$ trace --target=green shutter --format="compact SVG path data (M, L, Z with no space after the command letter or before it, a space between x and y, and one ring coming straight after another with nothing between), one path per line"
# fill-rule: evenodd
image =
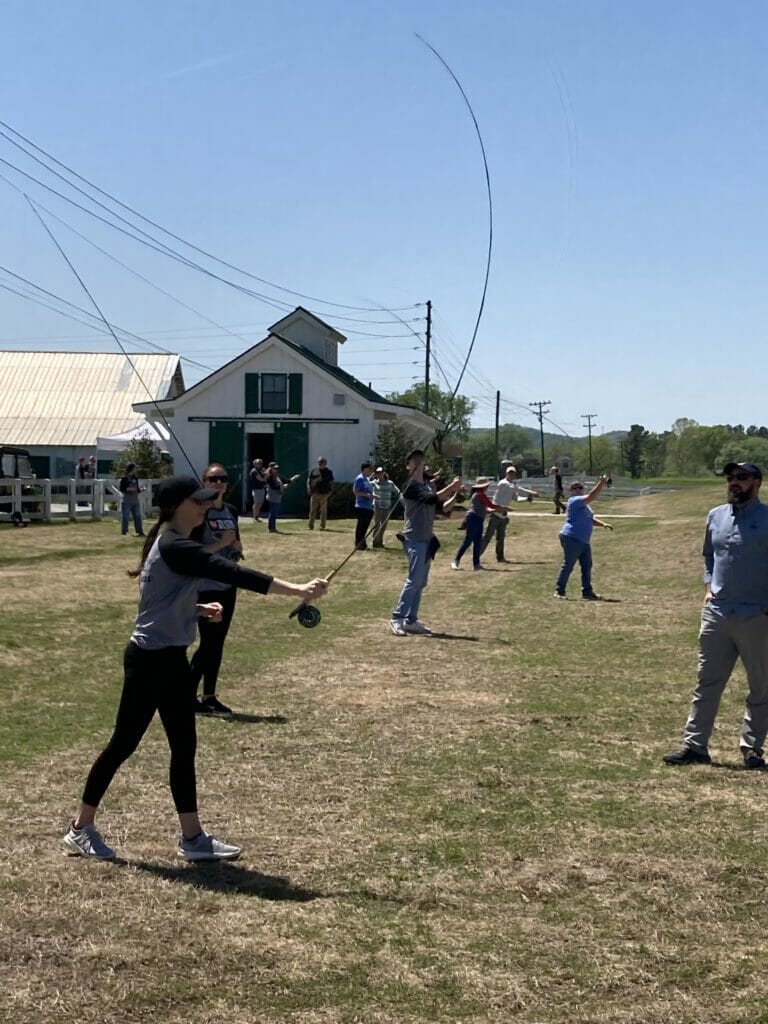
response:
M245 415L256 414L260 414L259 389L259 381L260 375L257 373L245 373Z
M242 507L243 490L242 485L245 455L244 438L244 428L242 422L223 421L209 423L209 444L208 461L221 463L227 471L230 483L225 498L238 508Z
M288 413L302 414L303 385L303 375L299 373L288 374Z

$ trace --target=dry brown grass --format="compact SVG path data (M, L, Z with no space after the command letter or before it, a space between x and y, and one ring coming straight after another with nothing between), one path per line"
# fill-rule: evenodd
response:
M266 721L200 722L198 769L204 822L246 848L238 864L194 867L173 858L176 832L168 790L166 742L157 723L112 785L99 821L125 860L113 866L64 857L59 839L93 756L107 737L119 690L119 657L136 603L133 585L121 574L128 560L106 526L0 533L0 556L11 573L15 612L0 657L10 729L0 733L5 769L0 856L0 968L6 1020L44 1024L62 1021L320 1024L441 1021L684 1024L705 1018L717 1024L767 1020L762 919L764 776L738 771L735 748L741 685L725 699L715 745L723 767L679 772L663 768L658 757L681 728L694 672L700 533L710 494L637 500L648 519L619 521L615 533L594 539L597 583L617 604L553 603L551 593L558 557L555 519L516 519L508 551L516 563L485 574L450 573L456 523L440 527L444 543L424 599L423 619L454 639L394 638L386 621L403 579L403 558L394 550L356 555L322 604L323 623L310 632L287 620L288 602L241 597L222 672L222 698ZM249 563L298 579L329 569L346 551L351 533L309 534L299 529L269 540L248 530ZM56 558L57 551L91 545L88 558Z

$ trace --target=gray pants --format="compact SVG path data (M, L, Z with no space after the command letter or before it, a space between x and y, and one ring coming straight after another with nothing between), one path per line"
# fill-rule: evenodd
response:
M377 504L374 509L374 530L372 544L373 548L379 548L384 546L384 539L388 518L392 507L379 507Z
M481 555L485 550L495 534L496 540L495 544L496 558L499 561L504 560L504 544L506 531L508 523L507 517L502 518L494 514L489 514L487 524L483 538L480 551Z
M768 614L758 614L748 618L733 616L719 616L706 604L702 610L699 638L699 657L698 680L683 738L684 744L702 748L707 748L722 695L738 658L742 660L747 675L748 689L740 743L740 748L762 750L768 729Z

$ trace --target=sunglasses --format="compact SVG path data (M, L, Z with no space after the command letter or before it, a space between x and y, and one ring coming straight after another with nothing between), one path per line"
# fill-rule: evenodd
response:
M206 482L215 483L226 483L229 479L227 475L211 475L206 478Z
M741 473L731 474L726 477L727 482L731 482L735 480L743 482L748 480L752 478L752 474L745 473Z

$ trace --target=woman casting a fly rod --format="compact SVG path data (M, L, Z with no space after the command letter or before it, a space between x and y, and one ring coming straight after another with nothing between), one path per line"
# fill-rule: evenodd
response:
M124 655L124 683L113 735L92 766L86 782L79 811L63 840L74 854L101 859L114 859L115 855L94 826L95 814L118 768L136 750L154 715L158 711L170 746L170 787L182 830L177 853L189 861L235 859L241 848L218 840L203 830L198 813L195 768L195 688L185 650L194 641L199 616L217 622L223 610L219 602L198 604L198 590L203 580L214 580L257 593L295 596L307 602L317 598L328 588L327 580L316 579L304 584L286 582L242 566L210 552L189 537L193 529L200 526L217 491L204 487L192 476L177 476L164 481L156 491L161 515L147 537L137 569L128 574L139 579L140 598L136 623Z

